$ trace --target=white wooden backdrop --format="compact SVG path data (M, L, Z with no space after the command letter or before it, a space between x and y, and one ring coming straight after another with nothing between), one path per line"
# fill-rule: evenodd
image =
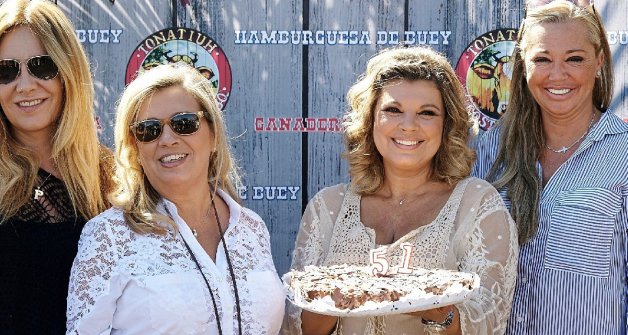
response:
M523 15L523 0L278 0L274 1L230 0L190 0L188 6L181 0L57 0L56 2L72 19L90 57L96 85L96 109L102 126L101 141L112 146L115 103L124 87L124 77L129 57L139 43L154 32L170 27L186 27L202 31L220 45L230 62L233 85L225 113L236 156L245 173L244 204L261 215L269 228L275 263L280 274L287 271L301 215L307 201L318 191L324 187L348 181L346 163L340 158L343 147L340 132L276 132L256 131L255 118L324 118L339 119L346 109L345 92L364 69L367 59L379 49L388 46L376 44L377 32L432 31L452 32L446 39L437 34L432 47L446 54L454 66L468 44L483 33L500 28L517 28ZM612 111L628 120L628 0L597 0L595 6L605 20L613 53L616 82ZM262 31L311 31L326 30L370 32L371 45L237 44L236 31Z

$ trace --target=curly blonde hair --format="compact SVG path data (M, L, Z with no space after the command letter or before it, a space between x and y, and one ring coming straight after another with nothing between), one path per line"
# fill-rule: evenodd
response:
M129 126L136 122L140 109L156 92L171 87L180 87L194 97L205 113L204 119L208 122L214 134L216 150L212 156L208 172L208 181L215 189L219 188L225 191L234 199L239 199L236 189L240 182L238 170L230 150L230 145L222 112L218 107L214 89L209 81L197 70L182 63L161 65L139 75L124 91L118 105L115 129L116 165L115 179L118 185L117 189L111 194L110 199L113 205L122 209L127 223L132 230L138 233L165 233L165 228L158 222L165 222L176 228L173 221L157 212L156 207L161 196L148 181L138 160L139 154L136 140Z
M56 120L54 133L51 139L52 147L52 159L68 191L74 212L86 219L92 218L108 207L105 196L111 187L111 169L110 150L99 144L93 113L93 86L89 64L84 51L75 34L75 29L71 22L55 4L45 0L6 0L0 7L0 38L13 30L16 26L27 26L39 40L58 68L63 87L63 101L59 118ZM10 124L0 107L0 214L4 220L16 214L20 208L30 200L32 195L24 190L32 190L35 184L40 163L32 151L21 143L12 134Z
M475 154L466 144L472 124L464 91L450 64L444 56L431 49L424 47L394 47L380 52L369 60L366 71L349 90L347 96L350 108L343 123L345 129L344 138L346 149L344 156L348 161L352 185L357 192L362 195L373 194L383 186L384 174L383 160L375 145L373 134L375 107L386 84L399 80L410 81L426 80L435 83L441 94L446 112L445 116L442 143L433 159L432 168L432 179L453 185L469 175Z

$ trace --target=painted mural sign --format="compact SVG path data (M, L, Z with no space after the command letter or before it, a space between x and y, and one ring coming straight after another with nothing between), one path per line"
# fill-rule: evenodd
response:
M342 124L342 120L339 118L313 118L291 117L256 117L254 121L256 132L334 132L339 133L343 131Z
M316 45L369 45L373 44L382 45L395 45L399 44L414 45L423 45L427 44L432 45L448 45L451 31L431 31L426 30L410 31L390 31L380 30L373 33L367 30L318 30L314 31L308 30L234 30L235 39L234 44L252 44L285 45L289 44Z
M230 95L232 81L231 76L231 70L228 59L221 48L211 37L197 30L177 27L165 29L152 34L143 40L135 49L128 62L126 71L125 84L129 84L140 73L161 64L184 62L198 69L211 83L217 89L217 101L220 108L224 110Z
M512 65L510 61L514 51L517 32L517 29L498 29L486 33L478 37L467 46L460 57L456 66L456 73L465 87L474 107L473 115L479 121L479 125L482 130L488 130L505 111L509 100L509 91L512 75Z

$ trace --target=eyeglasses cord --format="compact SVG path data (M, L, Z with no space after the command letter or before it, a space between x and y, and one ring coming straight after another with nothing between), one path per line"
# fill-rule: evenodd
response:
M214 198L214 193L211 193L211 203L214 213L219 230L221 240L225 254L232 281L236 303L236 312L238 324L238 334L242 335L241 312L239 294L237 286L236 279L224 236L220 220L218 216ZM216 318L218 330L220 335L223 334L218 310L214 295L208 280L203 272L199 263L189 245L181 233L179 232L182 240L191 257L201 274L210 293ZM166 206L165 209L172 220L172 216Z
M211 193L211 204L213 208L216 221L218 225L220 235L228 266L232 280L236 302L236 307L238 326L238 334L242 335L241 314L239 294L238 289L236 283L236 279L231 261L224 236L224 233L222 229L220 220L218 216L216 207L214 199L214 193Z

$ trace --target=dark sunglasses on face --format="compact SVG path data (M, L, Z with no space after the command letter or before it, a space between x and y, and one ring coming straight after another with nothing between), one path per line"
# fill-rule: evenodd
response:
M39 79L48 80L55 78L59 73L58 68L52 59L49 55L42 55L31 57L25 60L9 59L4 59L0 60L0 84L8 84L14 81L21 73L21 64L25 61L28 72L33 76Z
M206 117L205 111L198 111L196 112L184 112L178 113L165 120L162 120L154 118L139 121L130 125L131 130L137 140L144 143L148 143L157 140L162 134L164 124L168 124L170 127L176 134L185 136L194 134L199 130L201 118Z

